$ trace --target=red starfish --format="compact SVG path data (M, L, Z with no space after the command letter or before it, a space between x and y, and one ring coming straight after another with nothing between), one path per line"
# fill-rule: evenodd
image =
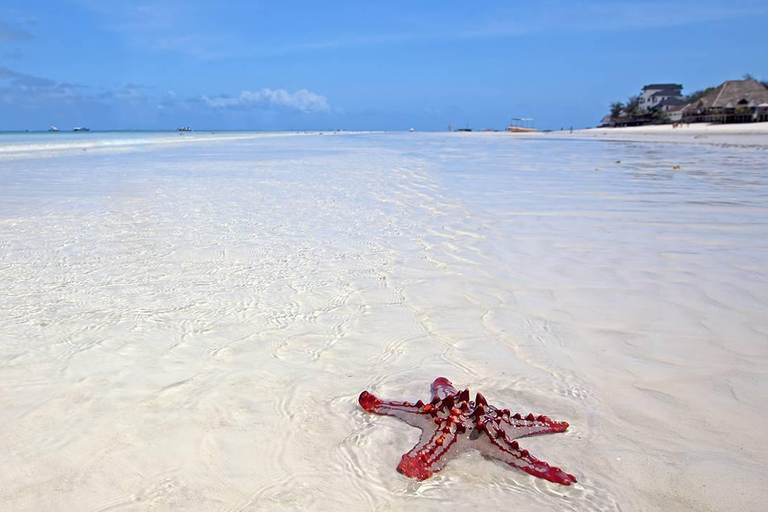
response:
M474 401L470 400L469 390L458 391L447 378L439 377L431 385L432 397L431 403L425 404L420 400L413 404L406 402L384 401L364 390L359 397L359 403L367 412L398 417L411 425L422 429L422 435L418 444L403 456L397 468L399 472L409 477L423 481L442 469L447 459L462 446L476 448L486 456L495 458L535 476L556 483L567 485L577 482L575 477L530 455L528 451L520 448L515 439L540 434L564 432L570 425L566 422L556 422L545 416L534 417L533 413L523 418L519 413L511 415L509 410L497 408L488 404L482 394L478 393Z

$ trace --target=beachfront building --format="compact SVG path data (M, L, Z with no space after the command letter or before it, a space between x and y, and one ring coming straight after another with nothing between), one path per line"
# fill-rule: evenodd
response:
M599 127L615 127L616 125L616 121L611 114L606 114L602 119L600 123Z
M639 108L644 112L648 112L655 111L660 104L672 100L682 101L683 97L682 92L683 86L679 84L666 83L668 84L651 84L644 86L639 97Z
M685 122L734 123L757 122L768 122L768 89L762 84L755 80L750 79L746 80L734 80L726 81L707 95L695 102L685 107L682 112Z
M668 98L657 104L654 111L663 113L665 119L669 122L676 123L682 121L683 114L683 110L687 104L683 99L677 98Z

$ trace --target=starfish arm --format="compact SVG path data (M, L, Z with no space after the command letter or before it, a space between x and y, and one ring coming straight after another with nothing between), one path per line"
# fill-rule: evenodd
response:
M483 454L489 457L494 458L514 467L518 468L536 477L542 478L551 482L568 486L576 481L575 477L530 455L528 451L520 448L517 442L509 439L503 432L495 431L495 434L486 432L478 446Z
M513 434L512 438L517 439L536 435L565 432L570 425L566 422L560 422L552 420L549 417L541 415L534 417L532 413L526 417L516 414L511 416L503 410L504 414L498 416L507 431Z
M416 404L411 404L407 402L387 401L380 399L367 391L363 391L359 397L359 403L366 411L377 414L397 417L412 426L423 428L431 423L431 417L422 411L424 405L419 402Z
M458 435L454 428L439 425L431 434L428 430L423 431L419 443L407 453L403 455L396 469L401 473L408 477L423 481L442 469L451 456L450 448L458 441Z
M432 383L431 388L431 392L433 400L436 397L441 400L445 399L448 395L454 395L458 393L458 391L447 378L439 377Z

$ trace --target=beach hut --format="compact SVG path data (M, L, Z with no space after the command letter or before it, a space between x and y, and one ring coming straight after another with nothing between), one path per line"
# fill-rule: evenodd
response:
M600 127L614 127L616 123L615 122L611 114L608 114L602 118L600 125Z
M698 101L687 106L683 110L683 117L686 122L737 123L768 121L768 109L761 108L761 104L768 104L768 89L762 84L755 80L732 80L725 82Z

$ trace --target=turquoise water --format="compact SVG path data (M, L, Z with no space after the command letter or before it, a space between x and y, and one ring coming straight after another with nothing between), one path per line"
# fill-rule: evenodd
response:
M236 138L261 133L288 133L286 132L255 132L233 131L197 131L189 132L167 131L98 131L82 132L61 131L57 132L0 132L0 153L12 154L31 151L39 152L62 151L79 149L114 148L146 144L171 143L183 141L206 140L217 138L232 137Z

